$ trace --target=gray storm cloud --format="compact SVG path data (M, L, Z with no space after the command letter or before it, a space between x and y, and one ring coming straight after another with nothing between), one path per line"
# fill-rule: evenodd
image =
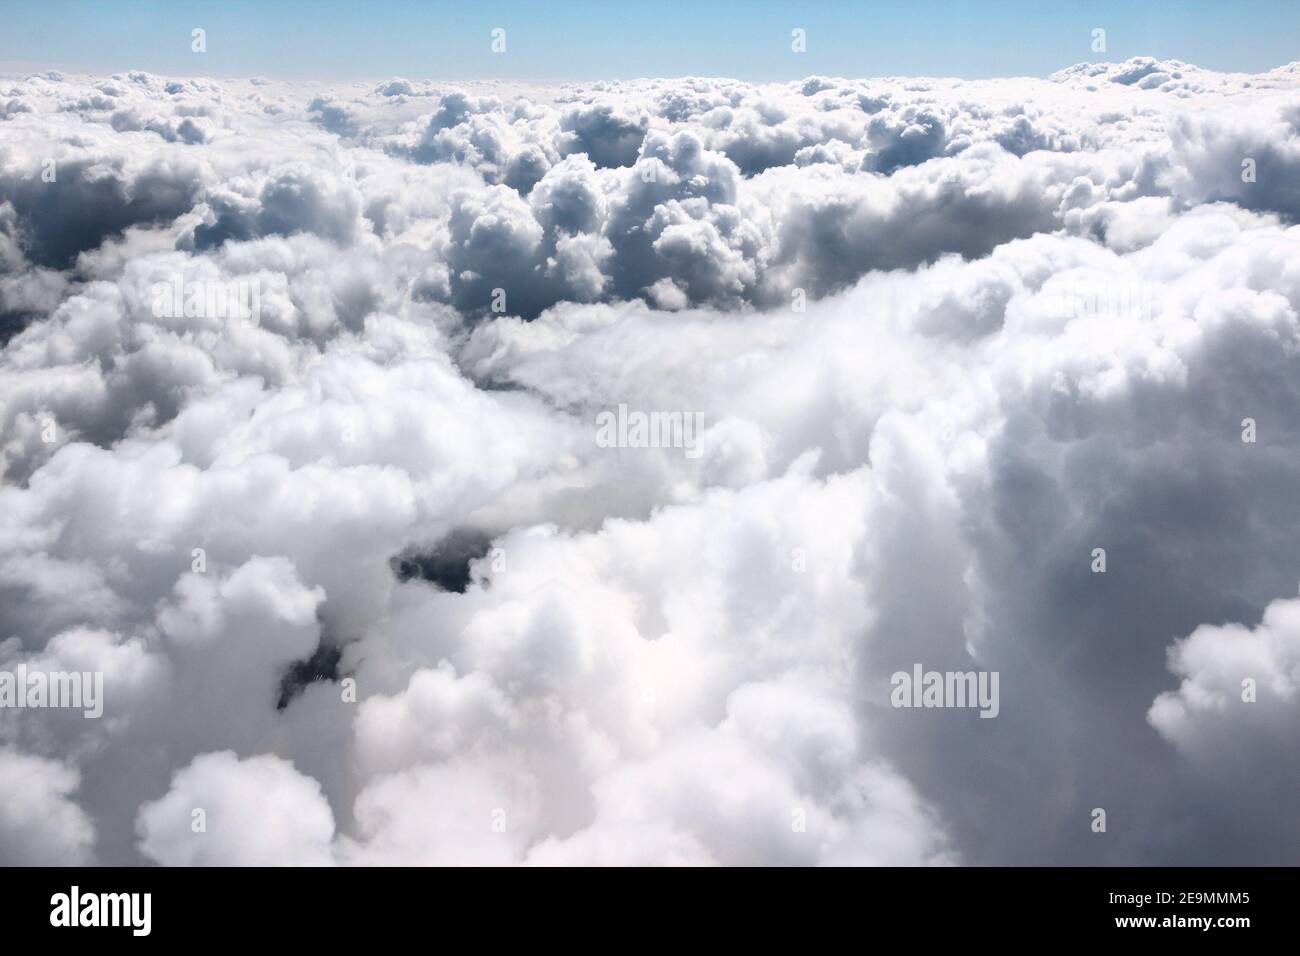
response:
M642 864L1286 863L1300 850L1294 738L1300 711L1300 64L1249 77L1145 58L1070 67L1045 80L841 79L762 85L702 78L558 85L446 84L396 77L376 85L43 74L0 82L0 669L103 673L105 714L0 708L0 862L30 864ZM999 672L999 713L892 708L890 675L924 669ZM618 407L701 416L697 447L601 447L595 418Z

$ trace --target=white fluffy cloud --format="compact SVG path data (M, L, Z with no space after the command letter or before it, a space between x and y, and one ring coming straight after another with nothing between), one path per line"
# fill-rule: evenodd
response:
M57 761L20 753L6 747L0 751L0 850L7 865L64 866L85 864L91 860L90 852L94 831L91 821L71 796L80 783L78 771Z
M1199 762L1208 763L1214 771L1217 759L1237 763L1237 769L1249 772L1249 763L1241 758L1256 750L1275 757L1292 752L1288 745L1300 715L1300 599L1279 599L1269 604L1259 625L1253 629L1235 623L1222 626L1203 625L1169 649L1169 668L1183 680L1178 690L1162 692L1149 710L1148 719L1159 732Z
M317 782L297 772L291 763L271 755L260 755L241 760L230 751L199 755L176 774L166 795L141 807L137 824L142 854L163 865L222 865L227 866L326 865L334 829L332 814Z
M1300 69L1244 77L1149 58L1068 68L1046 80L837 79L766 85L697 78L543 87L391 80L375 86L38 75L0 85L0 667L103 672L106 711L99 721L54 711L0 711L0 861L52 863L839 864L1275 862L1300 836L1284 794L1294 781L1299 545L1293 503L1300 464ZM891 709L889 676L914 666L1001 673L999 718ZM596 441L596 415L620 407L701 417L694 447L605 448ZM257 320L211 307L203 292L256 286ZM159 288L199 291L197 307L159 308ZM1086 827L1094 806L1110 812L1104 839ZM1258 681L1258 702L1238 702L1243 677ZM1187 829L1223 835L1189 846Z

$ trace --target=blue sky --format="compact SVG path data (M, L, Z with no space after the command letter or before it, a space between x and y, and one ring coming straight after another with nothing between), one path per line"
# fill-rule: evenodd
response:
M789 79L815 74L862 76L898 74L964 76L1042 75L1083 60L1119 60L1142 54L1179 58L1211 69L1259 71L1300 58L1300 2L1293 0L875 0L806 2L677 0L486 0L456 3L428 0L0 0L0 69L10 73L48 67L95 72L141 69L163 74L374 79L398 75L414 78L596 79L646 76L725 75L748 79ZM505 28L508 49L503 56L490 53L490 30ZM792 54L789 35L796 26L807 31L807 53ZM1107 53L1096 54L1089 48L1094 27L1107 29ZM207 53L190 52L191 29L207 30Z

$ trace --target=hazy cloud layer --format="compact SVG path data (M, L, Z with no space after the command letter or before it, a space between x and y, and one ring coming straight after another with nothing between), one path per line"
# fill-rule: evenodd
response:
M1144 58L1071 67L1045 80L834 79L767 85L694 78L548 87L394 79L361 85L45 74L0 83L0 669L103 673L104 717L73 710L0 709L0 863L214 864L491 863L855 864L1296 862L1300 670L1300 65L1248 77ZM1000 673L999 715L890 707L890 674L914 668ZM701 416L692 448L602 447L596 416L619 407ZM257 289L256 321L214 305L213 290Z

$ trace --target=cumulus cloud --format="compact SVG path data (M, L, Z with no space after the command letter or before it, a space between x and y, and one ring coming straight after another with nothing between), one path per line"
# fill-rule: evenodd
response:
M137 822L141 853L162 865L222 865L227 866L320 865L328 862L334 824L329 807L322 797L319 784L297 772L290 762L267 754L240 760L230 751L200 755L175 775L170 790L161 799L142 805Z
M6 748L0 751L0 829L0 850L7 865L50 866L84 865L93 861L94 826L72 796L79 785L79 774L75 769L52 759L45 759Z
M1141 57L1121 64L1078 64L1043 80L813 78L782 85L699 78L546 86L394 78L377 85L44 74L0 83L0 669L103 673L105 715L0 709L0 862L134 864L852 864L1289 862L1300 833L1288 800L1294 786L1300 545L1292 502L1300 473L1300 68L1246 77ZM999 716L891 707L891 674L925 669L1000 673ZM682 442L600 442L596 419L619 410L679 416ZM1109 810L1107 834L1087 827L1096 806Z
M1201 626L1169 649L1169 669L1183 680L1178 690L1163 692L1152 705L1147 718L1160 733L1199 762L1209 763L1212 771L1214 759L1228 760L1247 772L1251 761L1243 758L1243 746L1251 758L1268 755L1275 760L1291 760L1293 750L1286 743L1295 726L1300 668L1300 599L1279 599L1269 604L1258 627L1251 629L1238 624Z

